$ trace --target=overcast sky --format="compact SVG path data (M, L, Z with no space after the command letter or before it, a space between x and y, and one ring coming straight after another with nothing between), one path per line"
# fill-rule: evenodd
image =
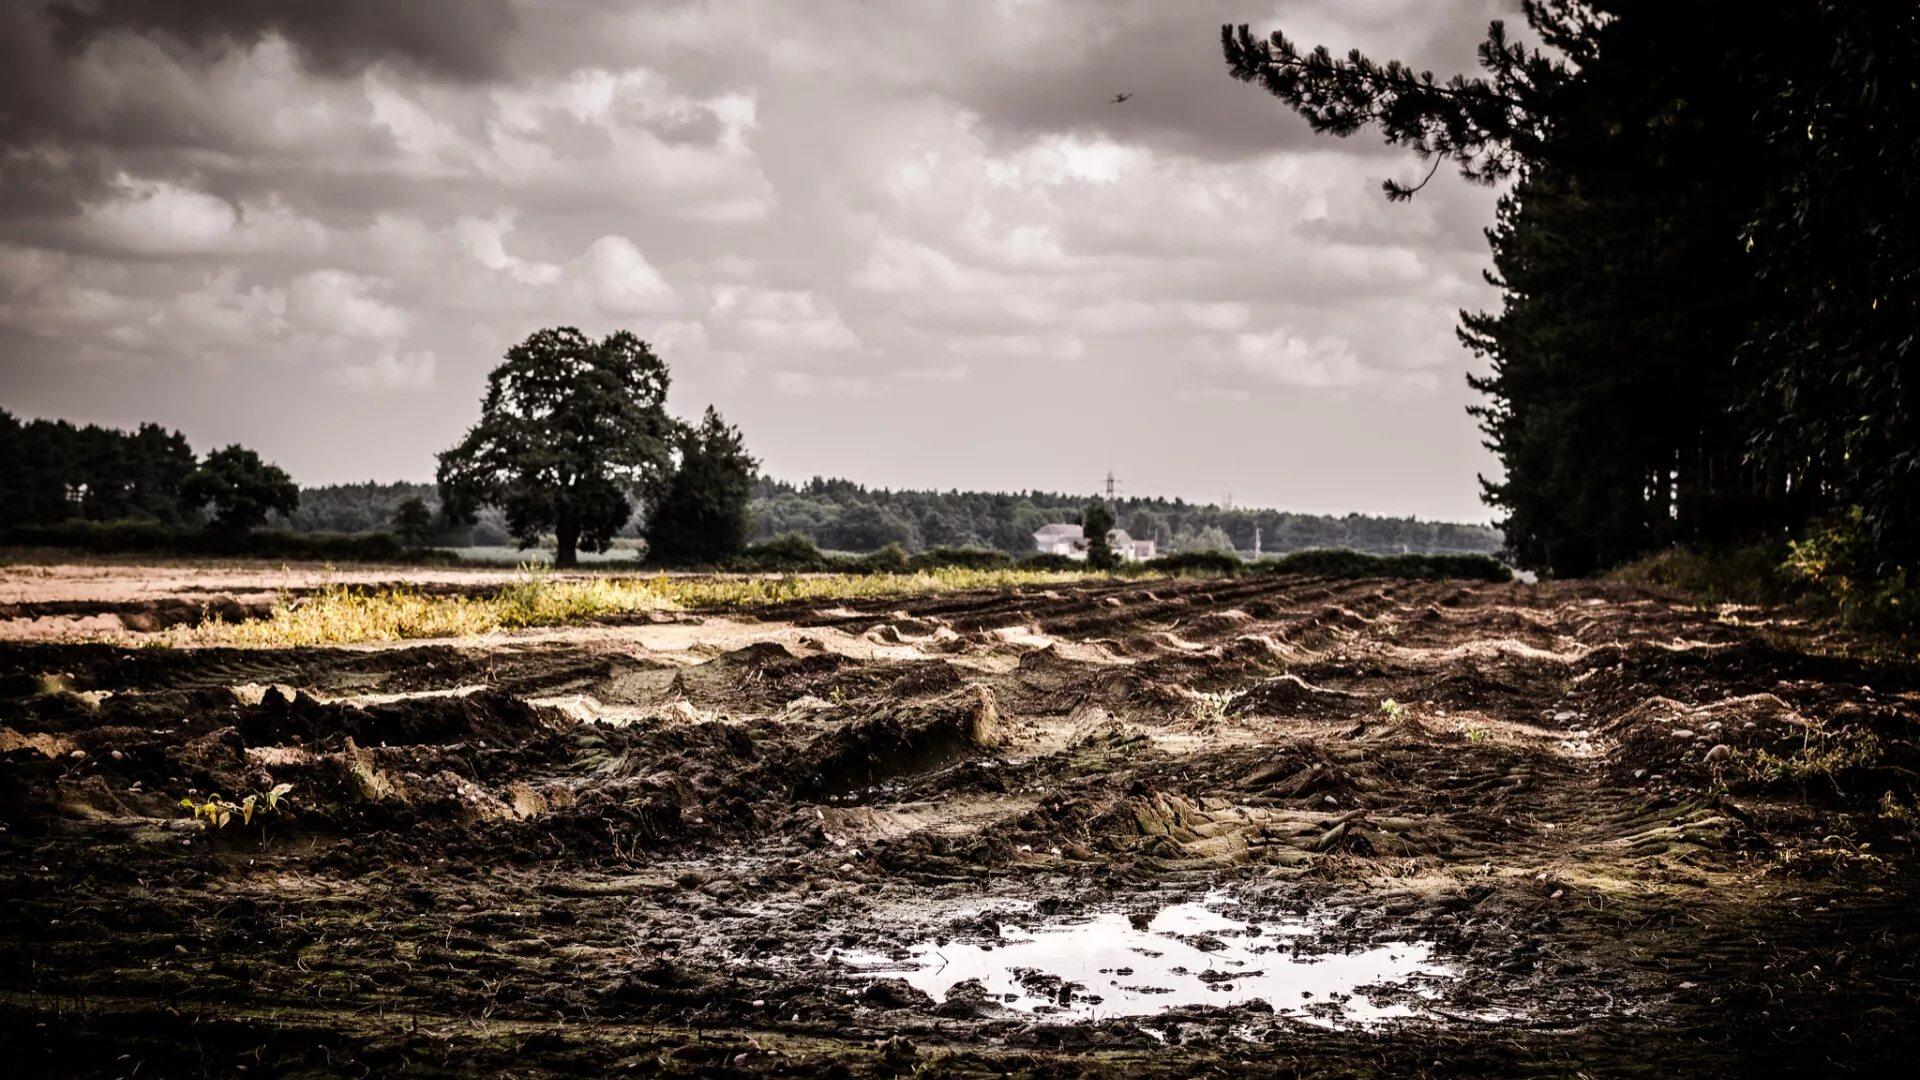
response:
M1445 74L1468 69L1487 22L1515 4L1490 0L1087 0L604 3L176 0L8 1L0 9L0 403L19 416L180 427L200 450L238 440L307 482L431 478L434 457L475 420L484 376L509 345L544 325L634 329L671 364L675 413L717 405L775 476L839 475L878 486L1093 491L1111 467L1126 492L1324 512L1365 511L1485 521L1474 475L1497 468L1464 409L1473 359L1453 338L1457 309L1496 302L1480 277L1494 194L1444 171L1412 204L1387 204L1378 182L1419 179L1421 164L1371 137L1317 137L1273 98L1227 77L1217 43L1223 21L1402 58Z

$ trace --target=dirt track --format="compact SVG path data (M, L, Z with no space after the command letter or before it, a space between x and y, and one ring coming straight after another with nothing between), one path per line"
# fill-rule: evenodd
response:
M1099 583L1060 591L939 596L883 610L769 610L726 619L654 620L471 644L277 652L0 643L1 1052L31 1075L522 1075L690 1074L1373 1075L1880 1075L1901 1070L1920 1042L1920 951L1910 813L1920 695L1910 674L1817 655L1792 628L1763 631L1615 587L1268 580ZM927 956L978 966L1026 941L1089 941L1108 958L1129 927L1161 944L1077 980L1036 966L939 989ZM1246 989L1374 956L1423 959L1418 977L1250 999ZM292 784L284 812L206 832L176 806L183 794L258 791ZM1164 949L1206 954L1173 974L1143 973ZM1766 761L1818 761L1829 769L1768 772ZM1177 910L1201 929L1165 929Z

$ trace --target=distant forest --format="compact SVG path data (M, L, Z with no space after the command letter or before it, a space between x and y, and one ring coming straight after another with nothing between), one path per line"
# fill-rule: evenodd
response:
M48 420L21 421L0 409L0 527L54 524L73 519L100 521L143 519L171 525L198 523L202 515L183 501L182 488L196 469L197 457L182 434L148 423L131 432Z
M197 467L195 453L182 434L149 423L131 432L45 420L20 421L0 411L0 506L0 526L49 525L76 519L102 522L144 520L179 526L200 525L205 515L182 498L182 488ZM1019 556L1033 551L1032 534L1047 523L1077 522L1089 496L1046 492L1000 493L877 489L840 479L815 478L801 485L763 477L755 482L750 508L754 541L799 533L828 550L868 552L896 544L913 553L941 546L995 549ZM1117 525L1136 538L1154 540L1163 553L1254 549L1256 528L1261 552L1280 553L1310 548L1346 548L1378 554L1496 553L1503 546L1500 531L1486 526L1360 515L1328 516L1194 504L1179 499L1123 498L1116 502ZM415 497L437 512L441 494L434 483L360 483L302 487L296 509L266 518L267 526L305 533L372 533L392 530L400 504ZM482 507L471 526L445 527L436 540L447 546L507 546L515 541L499 508ZM618 535L637 539L642 522L637 516Z
M1032 533L1047 523L1076 521L1089 497L1047 492L999 493L872 489L847 480L816 478L802 485L763 477L757 482L751 506L756 541L796 532L831 550L872 551L895 543L911 552L936 547L979 547L1020 554L1032 552ZM1502 548L1501 534L1488 526L1360 515L1326 516L1192 504L1179 499L1123 498L1116 501L1119 526L1137 538L1154 540L1164 551L1253 550L1255 527L1261 531L1261 551L1279 553L1307 548L1338 547L1377 553L1494 553ZM437 507L436 487L422 483L361 483L304 488L299 509L282 523L295 531L361 532L386 528L400 502L416 496ZM497 511L483 511L468 537L448 537L481 545L506 545L513 542ZM622 535L638 536L637 523L630 523Z

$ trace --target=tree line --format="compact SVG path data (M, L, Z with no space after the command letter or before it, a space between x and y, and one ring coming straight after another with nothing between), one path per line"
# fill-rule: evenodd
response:
M149 521L177 527L272 528L307 534L392 534L405 544L454 546L556 543L554 497L534 476L520 486L519 522L509 519L511 474L500 489L468 492L464 503L448 508L439 483L367 482L293 488L285 474L245 448L225 448L201 463L182 434L148 423L131 432L43 420L21 423L0 412L0 451L9 462L0 491L0 525L49 525L67 521ZM800 484L760 475L739 434L709 408L697 424L681 424L664 414L664 383L640 397L642 410L660 410L643 423L668 443L612 489L619 497L594 524L593 544L644 538L655 561L718 561L754 542L800 535L824 550L872 552L896 545L912 554L946 547L991 550L1018 557L1033 552L1032 534L1046 524L1081 521L1089 506L1085 495L1035 491L888 490L819 476ZM1115 525L1169 553L1253 551L1256 537L1266 554L1333 547L1378 554L1492 553L1501 549L1501 534L1488 526L1362 515L1328 516L1191 503L1181 499L1122 497L1113 503ZM522 454L544 442L537 433L570 422L559 412L516 420L528 434ZM206 511L215 487L231 492L226 516ZM499 406L481 426L481 440L506 423ZM595 344L568 336L569 347L592 350ZM590 448L583 469L605 465ZM476 441L470 434L460 445L469 454Z
M237 443L198 458L183 435L148 422L132 432L39 419L24 422L0 409L0 501L0 528L50 526L72 521L102 522L140 520L173 526L205 525L230 533L242 533L297 509L300 493L287 473Z
M850 480L815 478L801 485L763 476L757 483L751 507L756 538L764 540L787 534L802 534L828 550L871 551L894 543L909 551L948 547L993 549L1016 555L1033 552L1033 533L1049 523L1079 523L1088 506L1086 495L1033 491L1011 493L867 488ZM1257 529L1262 552L1275 553L1314 548L1343 548L1374 553L1492 553L1502 548L1500 532L1486 526L1355 514L1331 516L1236 508L1151 497L1120 497L1113 504L1115 524L1136 539L1153 540L1162 552L1253 551Z
M1517 562L1559 575L1584 575L1675 544L1718 550L1754 543L1817 545L1838 568L1884 582L1920 565L1920 384L1911 367L1920 310L1920 241L1913 209L1920 159L1920 6L1824 0L1756 4L1731 0L1524 0L1524 16L1542 48L1520 45L1495 21L1478 51L1482 75L1441 80L1398 63L1301 47L1279 30L1261 39L1244 26L1222 28L1223 53L1231 76L1263 87L1322 133L1345 137L1368 129L1476 182L1509 184L1488 231L1499 309L1463 313L1460 337L1491 369L1469 380L1487 399L1473 410L1505 475L1483 483ZM1424 183L1386 183L1389 200L1411 199Z

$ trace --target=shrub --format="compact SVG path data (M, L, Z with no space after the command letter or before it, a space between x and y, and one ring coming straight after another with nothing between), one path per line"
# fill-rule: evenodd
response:
M1144 565L1147 570L1174 575L1215 576L1236 576L1246 565L1237 555L1224 551L1191 551L1163 555L1147 561Z
M912 567L917 570L948 568L985 570L1009 568L1015 564L1013 558L1004 552L990 549L945 547L937 547L913 556L911 560Z
M1795 586L1785 567L1789 549L1781 543L1766 543L1716 553L1677 546L1655 553L1620 568L1609 575L1615 579L1703 603L1771 603L1789 599Z
M798 572L822 571L834 568L833 561L819 549L811 538L799 533L789 533L771 540L749 546L732 564L743 570Z
M69 521L54 525L18 526L0 531L0 547L45 548L101 554L137 554L182 557L243 557L305 561L319 561L454 564L459 561L455 554L435 549L406 547L388 532L354 534L259 531L237 534L175 528L150 521L91 522Z
M1862 511L1856 507L1843 516L1811 527L1804 539L1790 543L1785 570L1850 627L1889 634L1910 642L1920 628L1920 574L1906 567L1874 564L1864 535Z
M1380 556L1342 549L1306 549L1262 562L1261 569L1268 573L1309 575L1339 578L1383 577L1432 580L1461 579L1503 582L1512 580L1512 571L1504 564L1488 556L1476 554L1445 554L1437 555L1407 554Z
M909 554L897 543L891 543L880 549L861 557L859 561L862 568L870 572L898 573L907 572L912 568Z
M1048 553L1038 553L1022 558L1016 565L1020 570L1060 572L1064 571L1083 571L1087 568L1085 562L1063 555Z

